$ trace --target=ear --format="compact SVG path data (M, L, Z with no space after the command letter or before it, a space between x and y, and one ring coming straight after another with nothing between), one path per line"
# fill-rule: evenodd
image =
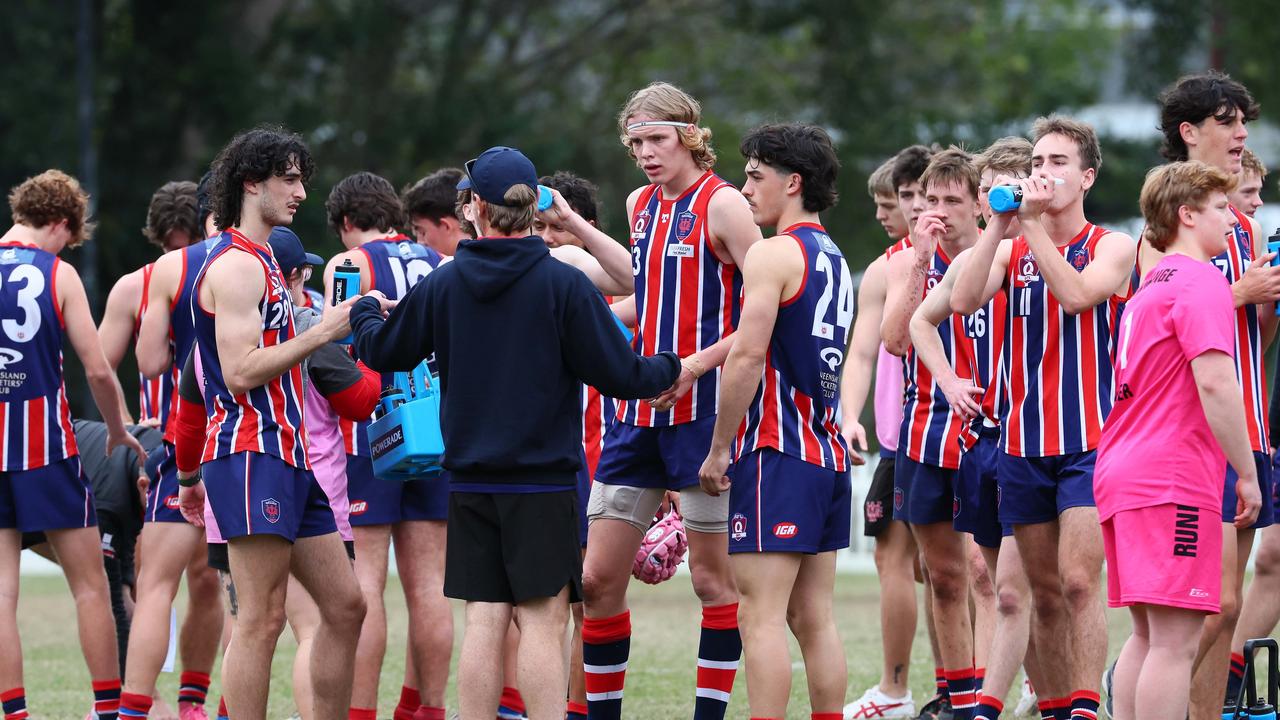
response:
M1186 205L1180 205L1177 211L1178 219L1180 225L1190 228L1194 228L1196 224L1192 209Z
M1093 168L1087 168L1082 173L1082 179L1081 186L1083 190L1087 191L1095 184L1097 176L1097 170Z
M1188 148L1195 146L1198 142L1199 126L1188 121L1184 121L1178 126L1179 135Z
M788 195L800 194L803 189L803 180L799 173L790 173L787 178L787 182L785 190Z
M244 192L253 195L259 194L260 190L261 182L250 181L250 180L245 179L242 184L242 188Z
M341 225L344 232L353 232L355 228L348 216L343 215Z

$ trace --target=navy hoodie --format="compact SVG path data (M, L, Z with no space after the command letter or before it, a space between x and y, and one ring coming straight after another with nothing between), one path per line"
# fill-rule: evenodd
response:
M383 372L408 371L434 352L441 377L443 434L446 448L443 460L453 491L500 493L563 491L574 487L581 460L580 382L618 399L652 398L673 385L680 371L679 358L673 352L640 358L624 338L601 295L581 271L553 259L540 237L469 240L460 243L453 261L440 265L406 294L384 321L375 298L363 298L353 305L350 317L357 354L369 367Z

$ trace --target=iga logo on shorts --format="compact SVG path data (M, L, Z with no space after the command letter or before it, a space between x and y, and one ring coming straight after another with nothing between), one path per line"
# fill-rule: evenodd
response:
M367 511L368 507L367 501L354 501L350 503L349 512L350 515L355 516L362 515Z
M796 524L789 522L780 522L775 525L772 531L775 536L781 539L790 539L796 537L798 532L798 528Z
M175 495L171 495L165 498L164 503L165 507L171 510L178 510L180 506L178 497Z
M746 530L747 522L746 517L740 513L735 513L731 520L731 539L737 541L744 540L747 534Z
M275 524L280 520L281 514L281 507L279 502L273 498L262 500L261 506L262 516L270 523Z

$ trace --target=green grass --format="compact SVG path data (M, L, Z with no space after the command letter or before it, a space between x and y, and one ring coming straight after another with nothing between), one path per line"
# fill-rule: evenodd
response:
M700 616L687 573L655 588L633 582L630 597L634 628L624 715L633 718L671 718L692 716L695 659ZM60 577L26 576L22 577L19 619L25 654L25 684L32 718L82 718L91 702L88 679L76 639L72 600ZM848 660L849 678L848 700L852 700L879 678L881 655L878 620L878 585L873 575L839 575L836 590L837 621ZM398 582L392 577L387 591L388 651L383 667L380 688L379 717L389 717L398 699L403 674L406 613ZM272 671L270 718L287 718L295 709L290 695L293 640L287 631L281 638ZM932 665L922 615L912 656L911 686L918 703L932 695ZM789 718L808 719L808 708L803 668L797 646L792 641L793 679ZM1129 630L1127 613L1108 610L1112 658ZM462 633L462 605L455 602L457 629L452 676L447 698L450 709L456 709L456 661ZM747 717L745 677L739 673L728 717ZM177 673L161 675L159 686L163 695L176 705ZM209 700L215 704L220 691L216 669ZM185 592L180 595L179 605L185 604ZM1009 698L1016 703L1016 687Z

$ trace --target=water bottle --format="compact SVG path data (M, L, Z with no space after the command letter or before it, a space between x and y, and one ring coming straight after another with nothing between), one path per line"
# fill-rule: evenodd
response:
M988 203L994 213L1005 213L1016 210L1020 206L1022 199L1022 191L1020 187L1011 185L999 185L991 188L988 192ZM1062 185L1065 181L1060 178L1054 178L1054 185Z
M377 417L382 417L406 402L405 392L400 388L388 386L384 388L380 395L379 404L375 409Z
M539 184L537 187L538 196L537 203L537 212L544 212L550 209L554 203L554 198L552 194L551 189L546 186Z
M333 280L333 296L330 303L336 306L348 299L360 295L361 281L361 272L349 259L345 259L341 265L335 268ZM349 335L337 342L349 345L353 342L353 335Z
M1270 262L1271 267L1280 266L1280 228L1278 228L1274 234L1268 238L1266 249L1266 253L1276 253L1278 257L1273 257ZM1280 303L1277 303L1276 311L1276 315L1280 317Z

